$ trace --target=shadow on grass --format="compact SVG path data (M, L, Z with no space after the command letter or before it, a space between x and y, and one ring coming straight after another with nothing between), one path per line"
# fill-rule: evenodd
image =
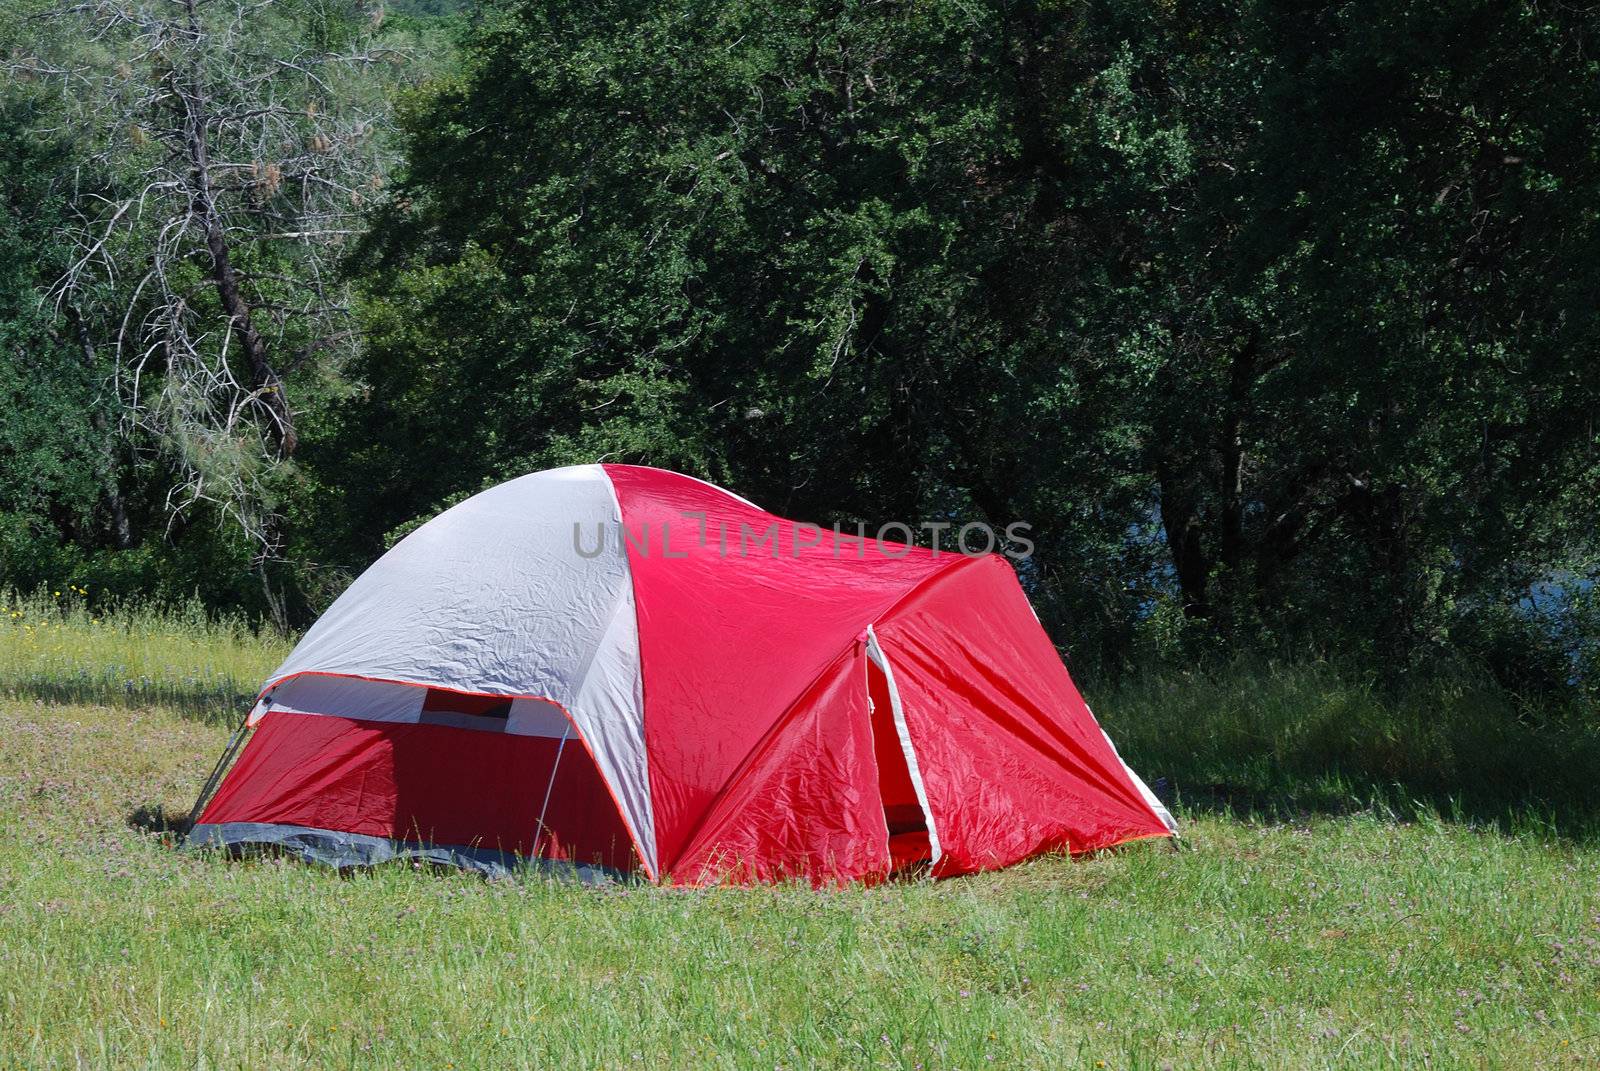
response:
M1159 794L1187 810L1247 820L1294 821L1314 815L1380 814L1400 821L1434 819L1504 832L1591 843L1600 841L1600 721L1592 711L1543 712L1526 706L1485 680L1463 675L1422 676L1398 691L1383 690L1324 663L1295 665L1236 664L1201 673L1154 675L1126 682L1097 704L1112 736L1132 766L1148 779L1169 783Z
M255 699L255 692L233 681L199 678L168 680L148 678L116 678L86 673L73 677L23 676L0 680L0 695L23 700L33 700L55 705L96 705L128 708L168 710L188 719L212 725L234 725Z
M1470 792L1420 794L1404 785L1343 782L1339 791L1314 786L1265 790L1225 784L1192 784L1160 795L1168 806L1183 813L1211 815L1245 823L1298 823L1317 817L1346 817L1358 814L1374 815L1398 822L1438 821L1515 836L1529 836L1578 844L1600 844L1600 808L1584 798L1557 802L1532 796L1496 800L1479 797Z
M126 825L137 832L152 836L170 844L176 842L176 838L184 832L189 812L185 811L177 814L168 814L160 804L155 806L141 805L126 816Z

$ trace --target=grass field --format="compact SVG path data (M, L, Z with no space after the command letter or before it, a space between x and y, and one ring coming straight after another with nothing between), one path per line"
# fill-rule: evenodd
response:
M1592 729L1519 720L1489 690L1444 681L1389 699L1321 666L1142 680L1093 701L1134 766L1176 784L1189 850L1147 845L1079 860L1052 858L978 878L818 893L804 888L603 891L539 882L494 882L396 867L348 877L283 862L234 863L172 852L148 816L186 809L247 693L284 652L280 641L194 615L124 614L100 621L51 599L11 605L0 627L0 1069L66 1067L741 1068L1600 1067L1600 842L1581 793L1598 769ZM1552 753L1569 765L1544 783L1527 781Z

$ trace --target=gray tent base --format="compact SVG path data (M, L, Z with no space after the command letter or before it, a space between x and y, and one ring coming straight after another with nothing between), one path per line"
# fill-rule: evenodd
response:
M183 844L186 849L218 848L236 856L283 854L342 870L372 867L391 862L415 862L476 872L490 878L545 877L590 885L611 884L638 880L630 875L606 867L522 856L514 853L478 847L439 845L285 824L234 822L194 825Z

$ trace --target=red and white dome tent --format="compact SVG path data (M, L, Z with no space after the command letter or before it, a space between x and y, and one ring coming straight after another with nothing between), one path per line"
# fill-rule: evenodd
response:
M339 866L415 857L496 872L537 858L574 866L583 877L628 874L677 884L805 878L818 883L878 879L923 860L937 877L1001 867L1042 852L1091 850L1175 831L1174 820L1121 759L1081 698L1006 561L861 539L778 518L728 492L687 476L639 466L586 465L535 473L494 487L444 512L406 537L350 585L270 677L248 719L255 732L190 832L188 843L243 849L268 845Z

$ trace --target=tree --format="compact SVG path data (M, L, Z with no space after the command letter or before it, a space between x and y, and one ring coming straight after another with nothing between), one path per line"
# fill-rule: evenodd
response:
M1057 614L1118 602L1106 617L1125 623L1133 596L1116 591L1129 560L1147 554L1123 538L1144 510L1138 479L1127 475L1136 439L1108 398L1127 393L1123 372L1083 335L1076 304L1107 228L1060 204L1057 134L1039 123L1060 77L1040 55L1059 55L1070 26L1029 43L1041 19L1006 8L976 18L961 4L932 3L917 10L815 2L782 8L697 2L649 10L622 4L515 4L484 18L466 73L408 116L408 168L360 260L371 341L358 372L373 388L345 408L344 441L358 466L336 479L368 540L489 481L543 465L600 458L671 465L730 482L768 507L822 521L1053 520L1032 573ZM1103 615L1075 614L1083 634Z
M96 0L37 16L28 49L10 63L13 74L46 82L61 101L58 137L71 140L82 158L67 189L71 254L53 296L91 355L105 351L134 443L151 443L177 477L167 496L175 516L206 502L230 519L256 547L256 564L275 618L286 624L286 611L266 572L284 540L277 502L304 423L294 384L314 400L337 391L355 332L335 262L382 181L386 103L367 71L387 57L371 40L376 16L352 4L315 4L286 0Z
M1292 15L1265 6L1142 17L1118 28L1129 52L1101 83L1125 146L1157 128L1183 140L1187 165L1169 182L1126 209L1147 265L1117 321L1151 374L1146 467L1156 480L1165 538L1184 607L1192 618L1242 643L1266 633L1332 637L1393 659L1452 644L1490 606L1515 606L1542 575L1594 568L1600 453L1592 416L1600 402L1600 382L1593 375L1600 168L1600 93L1591 70L1596 28L1589 12L1510 5L1361 4ZM1136 189L1149 172L1117 153L1104 157L1107 189Z
M87 536L103 522L115 540L124 537L127 523L107 435L108 407L96 388L106 371L68 335L43 296L53 270L62 266L67 252L58 235L67 218L67 206L52 188L53 179L69 156L64 145L31 135L46 107L36 94L14 93L0 100L0 409L8 415L0 426L0 541L9 581L40 579L39 571L21 564L41 539L48 543Z
M1413 653L1444 642L1472 605L1515 605L1532 577L1592 560L1596 477L1594 346L1597 130L1592 28L1580 12L1369 4L1307 14L1247 5L801 3L778 11L728 0L688 0L648 10L625 4L509 3L479 27L464 74L408 115L408 171L359 257L372 343L360 366L372 389L342 411L353 548L492 480L551 463L602 458L669 464L730 481L773 508L816 518L1029 520L1041 551L1024 573L1045 613L1094 661L1121 659L1155 600L1171 597L1198 630L1225 644L1353 642Z

